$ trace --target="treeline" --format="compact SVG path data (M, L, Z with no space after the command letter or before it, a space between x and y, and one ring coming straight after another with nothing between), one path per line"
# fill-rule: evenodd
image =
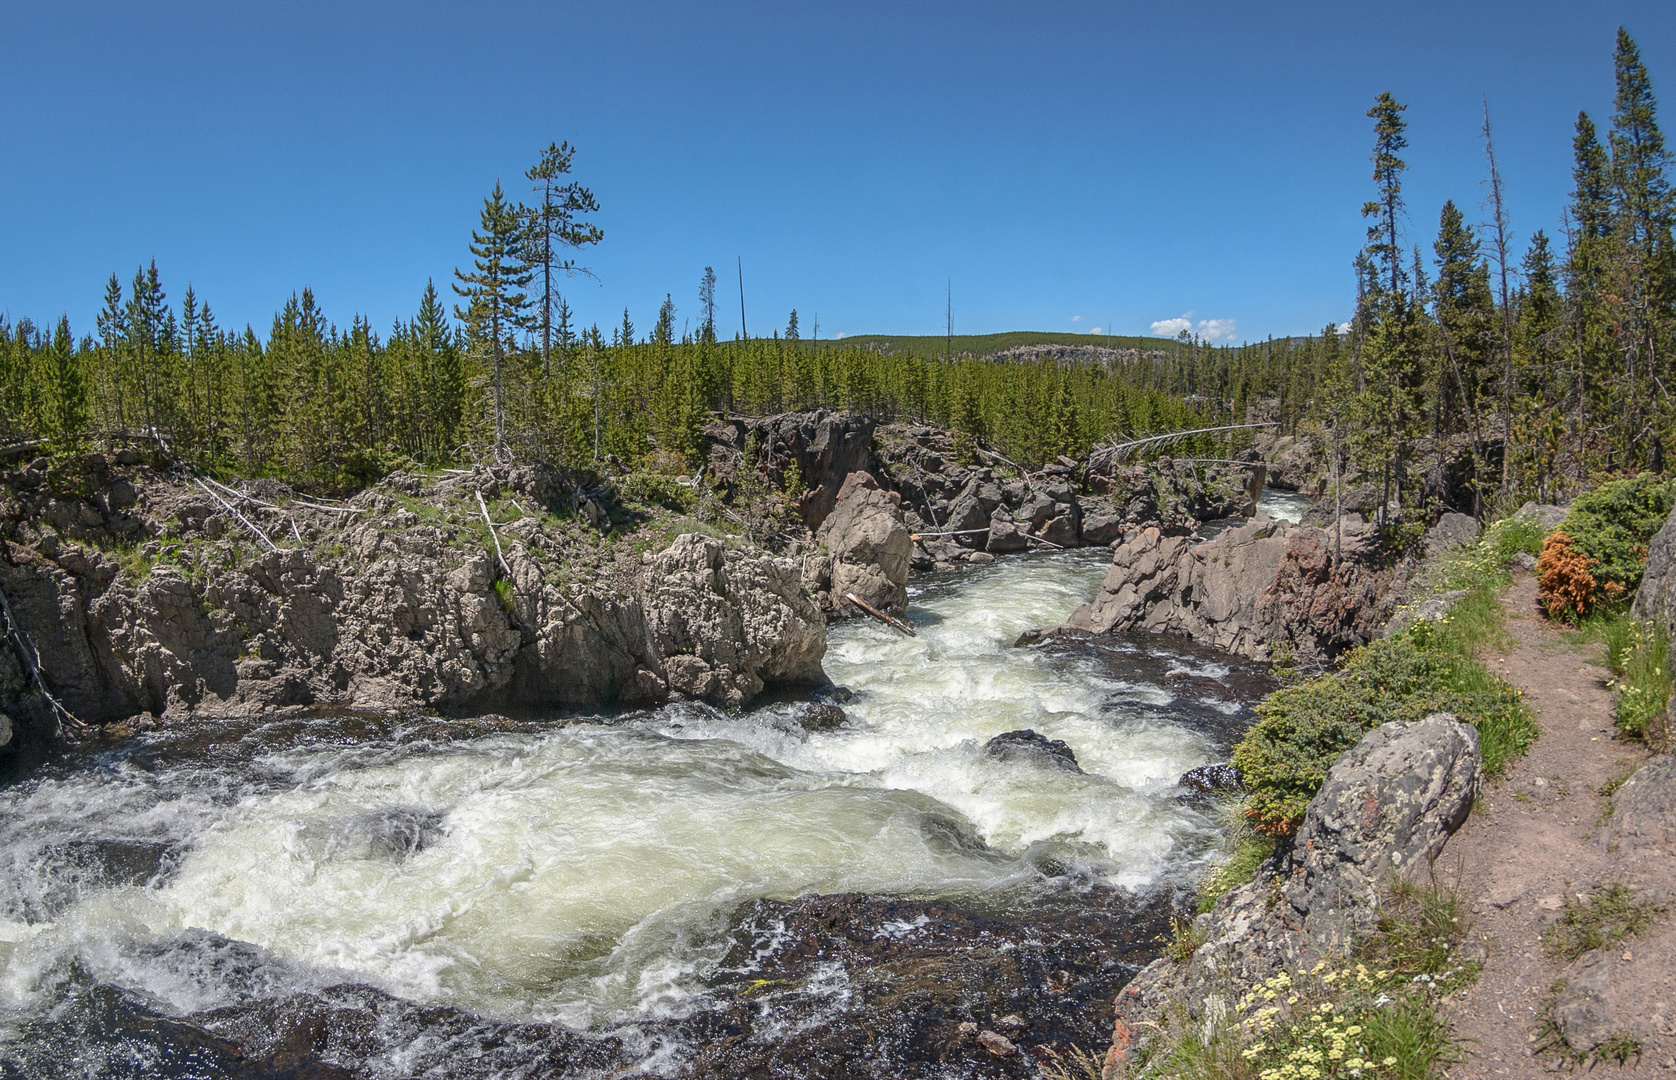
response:
M1517 244L1487 112L1484 123L1486 223L1472 224L1453 200L1438 211L1436 232L1425 246L1409 240L1402 187L1407 136L1403 105L1385 93L1373 107L1375 196L1362 210L1369 223L1367 244L1356 258L1357 306L1349 325L1326 327L1318 337L1267 342L1219 351L1223 362L1193 369L1225 398L1263 402L1286 429L1313 425L1335 443L1342 461L1385 485L1388 524L1425 518L1441 471L1469 459L1465 483L1476 506L1567 495L1603 475L1667 470L1676 427L1671 398L1672 357L1676 355L1676 203L1669 182L1670 158L1657 119L1651 81L1632 38L1620 29L1614 59L1617 96L1604 138L1588 113L1578 114L1572 148L1574 190L1555 239L1540 228Z
M1193 426L1219 410L1184 400L1174 387L1191 381L1174 369L1206 354L1183 346L1168 357L1117 367L960 361L809 343L780 336L746 341L675 340L671 302L649 336L641 339L627 320L607 337L597 326L576 334L563 302L549 351L531 334L492 357L448 317L435 286L426 285L416 314L381 335L357 316L345 330L330 323L307 288L284 304L266 335L225 330L190 288L174 308L153 265L139 271L126 291L113 277L95 336L74 337L67 318L50 327L0 321L0 445L38 439L61 450L136 441L203 467L330 485L364 483L408 461L429 466L468 464L501 456L577 466L612 456L633 467L683 469L698 465L701 430L717 416L816 408L849 409L883 420L906 419L948 426L1024 465L1082 453L1112 432L1143 433Z

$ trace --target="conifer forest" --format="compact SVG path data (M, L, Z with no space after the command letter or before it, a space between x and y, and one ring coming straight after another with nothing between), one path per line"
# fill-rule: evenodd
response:
M745 337L722 327L714 269L696 267L691 286L671 287L647 332L624 311L620 325L579 327L562 292L587 275L587 252L608 239L593 222L600 202L576 177L581 158L568 143L548 147L524 176L523 191L492 190L450 280L424 283L411 318L380 329L357 315L338 323L305 287L284 301L267 329L224 327L192 287L175 296L154 263L109 280L95 327L0 317L0 445L37 442L56 453L138 441L193 467L334 490L366 483L401 465L451 466L504 458L586 468L610 458L627 467L679 472L696 467L702 428L715 416L825 407L944 425L1024 466L1086 453L1103 440L1264 419L1327 439L1342 463L1383 484L1397 520L1431 515L1425 478L1446 445L1470 447L1472 509L1562 495L1604 475L1666 470L1676 437L1670 387L1676 344L1676 202L1651 79L1630 36L1620 30L1612 59L1617 89L1610 117L1578 115L1570 148L1574 187L1561 221L1515 238L1487 109L1481 134L1487 223L1475 224L1479 191L1434 208L1404 203L1405 105L1387 92L1374 101L1366 245L1353 257L1354 315L1311 336L1221 347L1184 335L1147 346L1021 360L818 341L801 334L796 311L768 337ZM690 290L692 308L679 314L677 296Z

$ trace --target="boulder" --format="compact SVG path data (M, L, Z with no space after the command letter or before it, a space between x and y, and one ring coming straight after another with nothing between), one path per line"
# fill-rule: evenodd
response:
M1027 527L1022 527L1014 521L1010 512L1004 507L1000 507L992 514L985 549L988 552L996 555L1020 552L1028 549L1029 543Z
M831 571L831 595L834 608L843 609L845 596L852 592L875 607L900 613L906 609L909 565L912 554L912 540L903 518L899 494L883 491L870 474L858 471L845 479L833 510L815 534L834 560Z
M1083 518L1080 538L1083 544L1093 546L1104 546L1117 539L1122 533L1125 526L1125 518L1116 514L1089 514Z
M1082 771L1071 748L1061 740L1051 740L1031 729L1022 729L1003 733L992 738L984 746L985 753L998 760L1006 762L1021 761L1048 765L1080 774Z
M1647 560L1632 609L1632 618L1657 623L1672 637L1676 637L1676 509L1649 543Z
M1624 1031L1626 1027L1612 1001L1612 963L1609 955L1603 950L1593 950L1576 959L1564 976L1564 986L1553 1005L1553 1019L1567 1045L1578 1054L1586 1054L1612 1036Z
M1676 756L1667 753L1651 760L1622 784L1612 799L1612 813L1602 828L1597 831L1597 842L1603 846L1631 852L1644 847L1663 848L1676 854Z
M1184 963L1166 956L1152 962L1118 995L1116 1049L1121 1056L1133 1034L1237 1012L1240 999L1257 983L1281 971L1296 973L1328 955L1346 955L1377 926L1380 886L1393 874L1419 874L1440 852L1447 838L1464 822L1483 777L1476 729L1445 714L1434 714L1417 723L1392 722L1370 732L1330 768L1322 788L1309 805L1296 838L1262 878L1224 893L1212 910L1194 919L1194 933L1204 940Z
M1329 658L1371 640L1385 621L1380 615L1389 602L1383 587L1391 572L1378 566L1376 538L1368 530L1344 529L1341 559L1334 560L1335 536L1328 531L1256 517L1250 524L1227 530L1213 541L1195 544L1186 536L1171 536L1157 526L1133 531L1114 548L1112 565L1094 601L1076 610L1066 628L1095 633L1144 631L1180 635L1241 655L1268 660L1280 646L1303 658Z
M1447 551L1471 546L1477 542L1479 530L1477 521L1469 515L1446 511L1426 533L1426 549L1428 555L1436 555Z

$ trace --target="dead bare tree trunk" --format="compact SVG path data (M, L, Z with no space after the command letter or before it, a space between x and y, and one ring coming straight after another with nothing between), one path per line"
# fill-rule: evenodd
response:
M1502 342L1504 357L1504 379L1502 409L1503 456L1500 494L1504 496L1509 492L1512 451L1511 424L1513 385L1513 343L1510 298L1508 252L1511 239L1498 163L1493 147L1491 125L1486 96L1484 103L1483 133L1489 168L1489 203L1493 216L1492 250L1497 266L1499 282L1499 301L1502 317Z

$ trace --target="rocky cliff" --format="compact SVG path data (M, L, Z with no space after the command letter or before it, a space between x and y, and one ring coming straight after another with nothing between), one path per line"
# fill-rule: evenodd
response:
M1114 546L1112 565L1094 601L1076 610L1066 629L1095 633L1142 631L1179 635L1252 658L1270 659L1282 651L1307 659L1327 659L1373 639L1389 614L1384 593L1393 573L1379 568L1377 535L1364 525L1347 524L1340 533L1260 518L1205 543L1155 527L1133 530Z
M0 710L36 729L52 723L28 670L36 658L43 683L74 715L93 723L141 714L238 713L295 705L455 711L586 709L687 697L738 706L770 684L821 682L826 620L802 583L800 563L743 544L645 519L614 505L609 489L545 467L494 467L429 479L401 473L339 505L299 499L271 485L240 492L184 475L164 475L96 455L50 474L43 461L0 479L0 579L17 631L0 651Z

